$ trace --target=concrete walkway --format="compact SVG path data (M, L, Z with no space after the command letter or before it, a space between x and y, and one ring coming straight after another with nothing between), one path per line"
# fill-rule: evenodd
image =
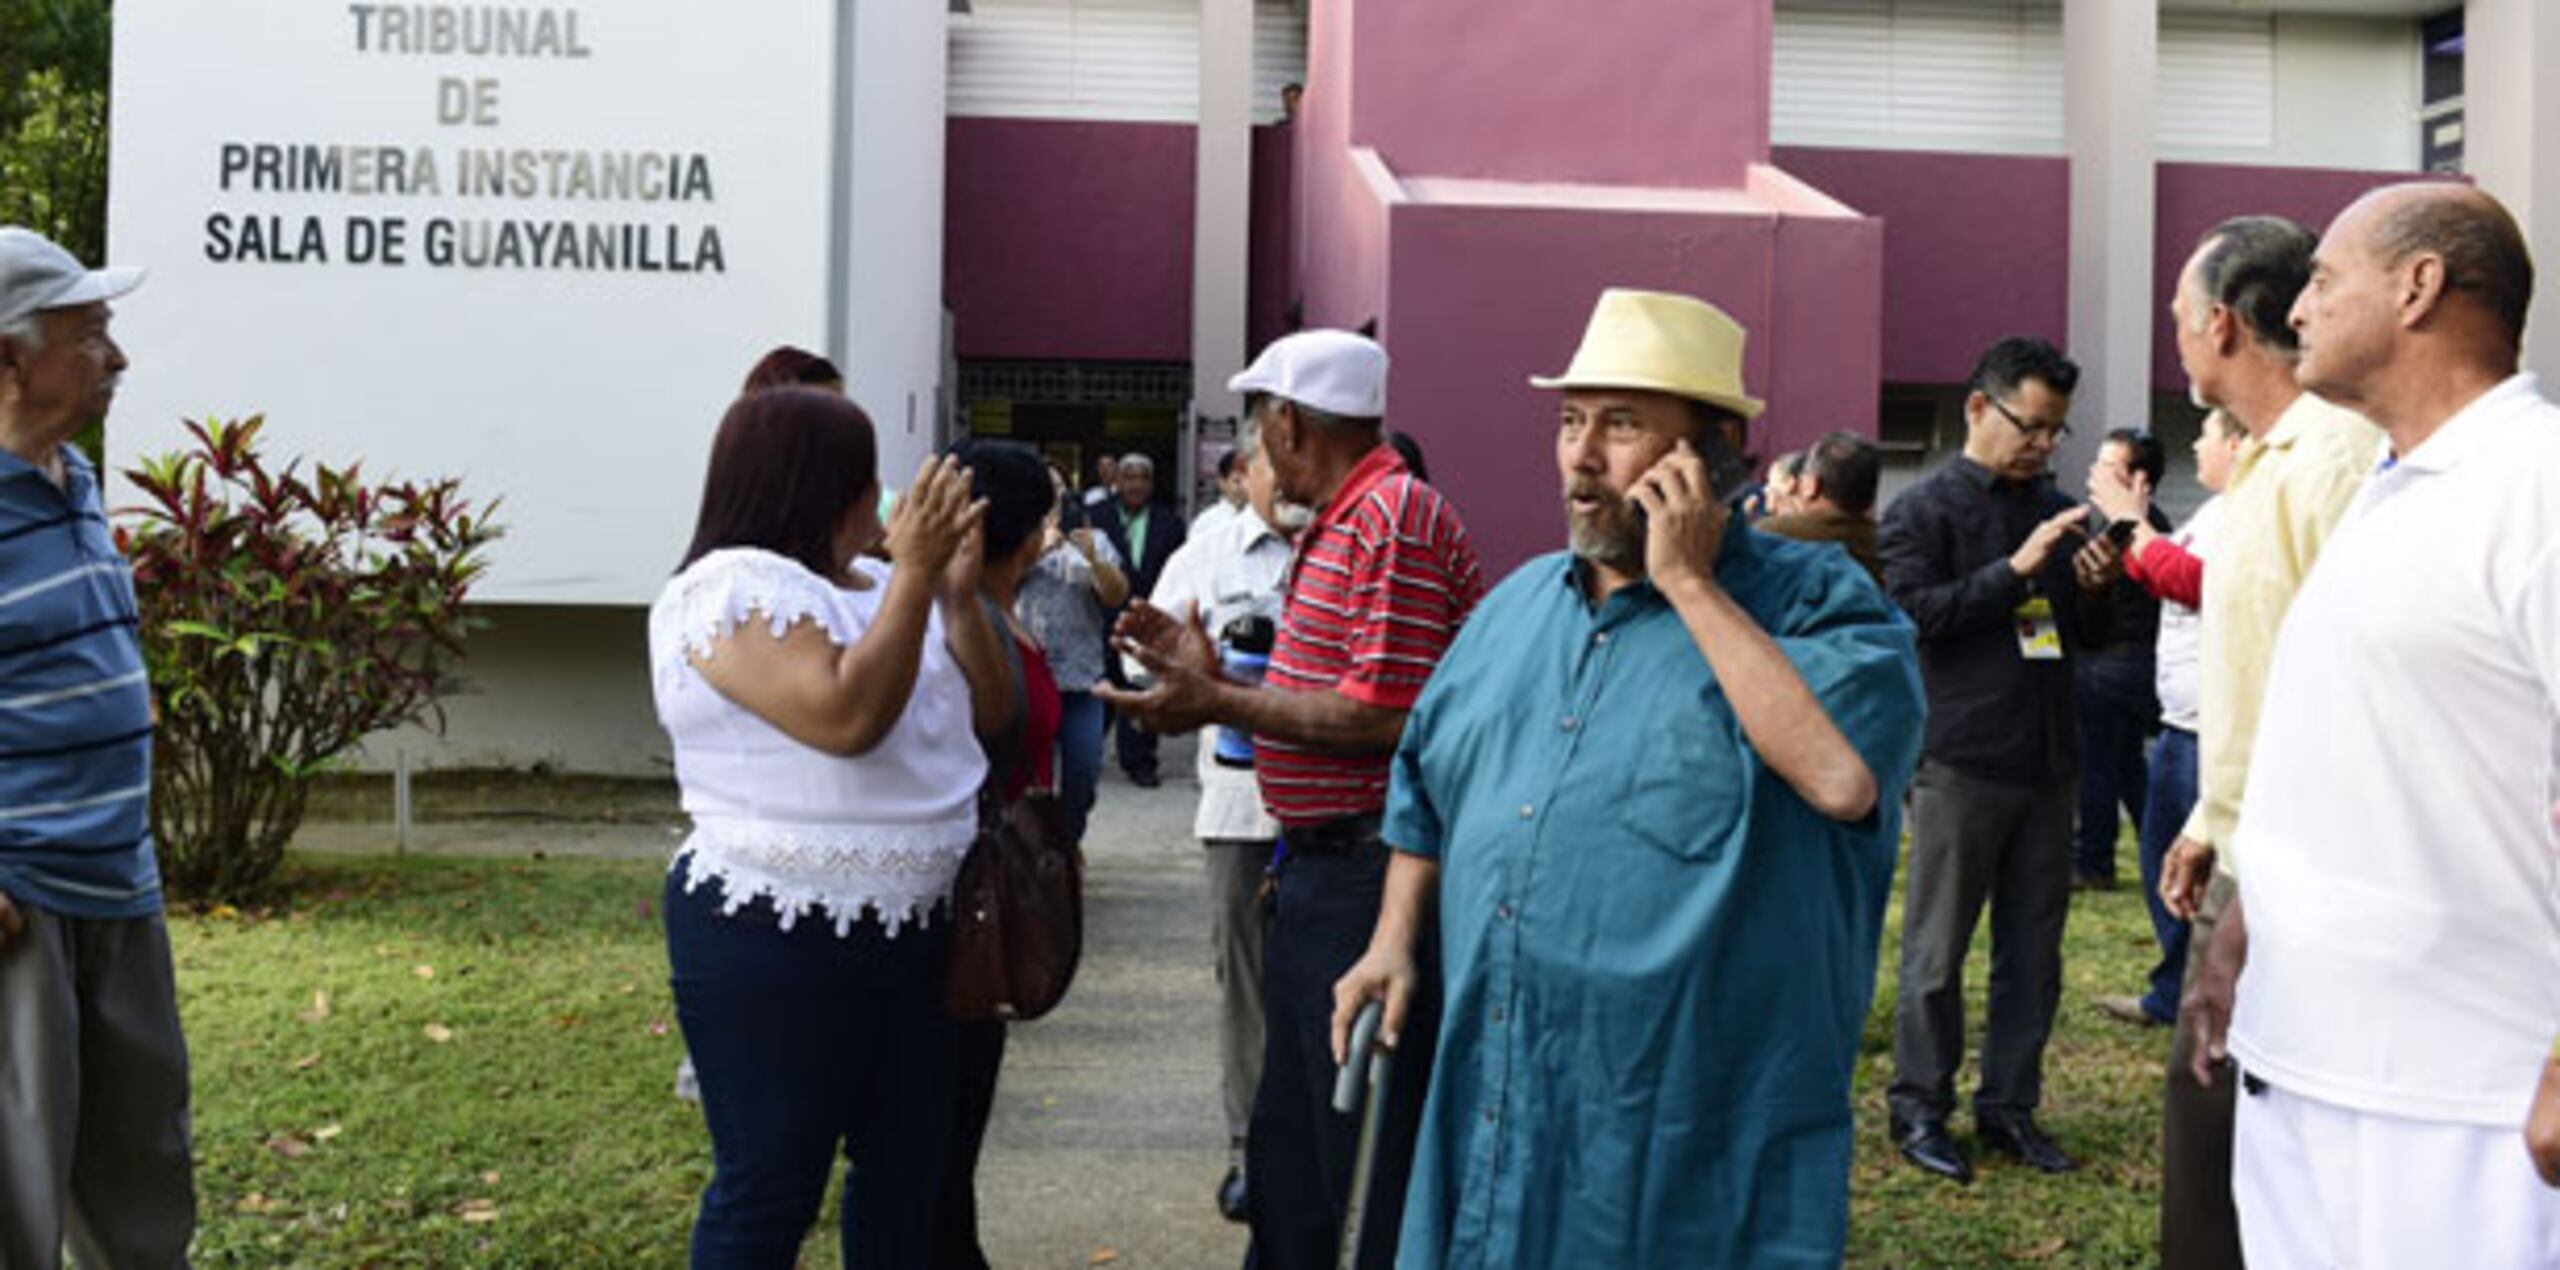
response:
M1108 766L1088 835L1087 942L1077 981L1065 1002L1048 1018L1013 1028L979 1180L983 1244L998 1270L1043 1270L1097 1266L1222 1270L1242 1264L1244 1230L1219 1218L1212 1197L1225 1165L1204 871L1190 828L1197 792L1188 739L1165 741L1162 787L1139 790ZM635 823L485 820L418 826L409 847L419 854L568 855L663 859L681 839L681 826L654 818ZM386 810L383 824L312 823L296 837L297 850L387 852L394 844Z

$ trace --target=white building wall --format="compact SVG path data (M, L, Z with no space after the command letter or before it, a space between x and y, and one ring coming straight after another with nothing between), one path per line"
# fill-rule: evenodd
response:
M2251 161L2287 166L2414 171L2420 165L2418 116L2421 105L2421 44L2417 22L2284 13L2275 19L2276 141L2268 155Z
M1775 11L1771 128L1775 144L2028 155L2064 155L2062 6L2054 0L1778 0ZM2417 166L2419 35L2414 18L2173 10L2157 13L2157 147L2161 160L2400 170Z
M621 776L666 776L672 771L668 743L654 716L646 654L646 612L639 608L610 606L482 606L478 615L490 624L472 635L461 684L446 701L447 729L442 736L417 727L369 738L356 762L371 770L389 770L405 748L413 768L548 766L559 770Z

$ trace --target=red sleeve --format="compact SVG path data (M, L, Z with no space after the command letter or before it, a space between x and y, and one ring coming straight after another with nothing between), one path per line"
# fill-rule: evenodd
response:
M2205 561L2166 537L2155 537L2143 552L2127 560L2127 574L2157 599L2200 610Z
M1371 599L1356 617L1349 632L1350 664L1335 686L1342 695L1373 706L1408 710L1483 589L1480 567L1462 530L1435 493L1415 482L1395 482L1380 491L1359 529L1363 547L1353 581L1355 592Z

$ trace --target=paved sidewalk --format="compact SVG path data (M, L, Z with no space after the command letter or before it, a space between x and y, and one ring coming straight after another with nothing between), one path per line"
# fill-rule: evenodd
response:
M1190 828L1197 793L1190 741L1168 737L1163 748L1164 785L1152 791L1133 787L1108 765L1088 835L1087 943L1078 978L1067 1000L1049 1018L1013 1028L979 1180L983 1243L998 1270L1110 1267L1222 1270L1241 1265L1245 1232L1217 1216L1213 1193L1225 1164L1204 872ZM681 841L681 823L648 813L626 824L532 816L419 825L409 848L419 854L563 855L663 858ZM310 823L295 838L298 851L387 852L395 847L386 800L378 824Z

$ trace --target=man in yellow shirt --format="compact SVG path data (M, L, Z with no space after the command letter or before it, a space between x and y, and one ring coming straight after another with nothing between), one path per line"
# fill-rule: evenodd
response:
M2222 409L2249 431L2223 500L2215 552L2204 574L2201 643L2198 802L2163 866L2161 893L2171 911L2194 922L2190 947L2204 949L2230 891L2230 840L2244 793L2265 678L2282 619L2329 533L2359 490L2378 452L2382 434L2361 417L2300 389L2293 378L2300 347L2287 315L2309 276L2316 236L2283 217L2252 216L2228 220L2207 233L2184 267L2171 308L2178 353L2197 403ZM2210 1087L2197 1083L2190 1061L2193 1031L2182 1024L2173 1043L2166 1096L2161 1227L2163 1264L2171 1268L2241 1266L2238 1230L2230 1195L2233 1104L2227 1061ZM2190 992L2203 957L2188 961Z

